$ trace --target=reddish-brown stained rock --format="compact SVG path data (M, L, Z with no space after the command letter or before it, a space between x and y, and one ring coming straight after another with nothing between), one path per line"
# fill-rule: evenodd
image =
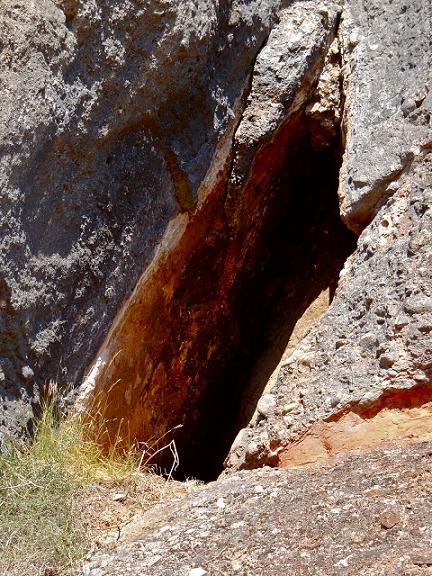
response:
M248 349L252 344L254 324L272 297L274 289L262 282L262 272L270 256L267 237L281 203L280 196L293 194L299 184L297 175L283 190L275 184L283 167L298 159L305 137L305 126L303 112L292 116L271 143L261 149L254 162L252 176L235 197L224 198L224 174L220 174L220 184L211 190L195 214L180 217L177 235L140 282L114 325L101 353L104 363L97 369L96 387L87 403L90 413L99 415L108 423L108 438L113 439L119 430L123 440L155 441L175 426L186 425L174 433L178 447L183 458L194 458L192 446L205 450L201 435L207 431L197 420L205 421L214 409L219 387L248 355ZM236 397L241 391L225 387L228 403L235 405ZM331 266L323 269L330 276L333 270ZM312 286L306 289L312 293L317 290Z
M284 467L304 465L329 457L343 451L375 447L385 444L394 440L404 440L408 442L415 442L421 440L432 440L432 388L428 385L423 385L413 389L386 392L373 406L365 409L357 407L350 411L333 416L326 421L321 421L313 424L306 434L278 452L278 465Z

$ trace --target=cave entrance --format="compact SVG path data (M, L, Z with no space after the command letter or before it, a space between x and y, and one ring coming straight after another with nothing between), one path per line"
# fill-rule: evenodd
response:
M340 271L347 257L355 249L355 237L342 223L339 214L337 191L342 154L338 134L329 136L323 127L302 110L291 115L273 138L257 152L246 183L225 186L225 174L209 191L202 206L182 220L184 225L149 273L145 273L114 324L100 355L106 360L96 367L97 380L87 404L89 414L102 420L106 432L102 442L109 445L111 438L119 438L126 447L132 442L151 448L157 457L152 462L163 471L172 469L172 454L164 447L174 440L179 458L176 478L194 477L206 481L215 479L223 469L223 463L236 435L249 422L259 398L281 359L326 308L334 293Z
M193 420L188 424L187 441L179 444L180 465L177 471L177 478L193 477L206 481L214 480L223 470L223 462L239 430L247 424L254 412L259 399L282 357L290 352L316 319L324 312L332 300L340 272L346 259L355 249L355 237L340 220L337 192L342 155L339 136L324 140L316 137L303 112L288 129L289 137L280 137L285 162L271 176L267 183L267 192L261 189L260 194L268 193L259 240L250 259L245 262L244 271L238 279L231 295L231 314L236 318L235 329L240 331L239 345L223 350L223 359L209 375Z

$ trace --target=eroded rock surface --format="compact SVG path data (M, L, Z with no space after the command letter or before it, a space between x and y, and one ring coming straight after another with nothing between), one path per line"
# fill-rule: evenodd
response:
M418 145L428 141L431 127L432 97L432 6L429 0L417 0L413 2L402 0L365 1L347 0L344 5L340 31L343 59L343 81L345 97L344 127L346 142L344 161L341 173L340 194L342 202L341 211L346 222L358 233L367 225L379 209L396 189L394 183L404 171L408 170Z
M286 323L291 329L323 289L333 293L336 273L352 246L335 204L338 183L342 217L359 236L357 250L346 263L331 307L317 323L304 319L310 333L283 355L275 383L266 387L248 426L240 432L228 456L226 476L191 495L157 508L119 534L122 540L113 552L99 551L78 573L87 576L246 574L346 574L422 576L431 570L432 304L431 2L299 0L184 1L0 0L0 431L16 432L25 426L43 383L53 378L62 387L79 384L87 367L93 366L82 390L82 405L104 420L112 437L120 431L123 441L167 442L169 429L184 425L175 435L182 466L205 465L213 476L233 429L245 365L253 356L254 337L277 292L285 289ZM265 272L280 265L289 275L266 282ZM314 321L326 305L322 300L311 315ZM267 465L280 469L243 470Z
M243 576L285 575L420 576L429 574L432 563L431 534L432 518L431 490L432 472L432 443L426 442L418 445L390 448L386 450L364 451L340 455L338 459L308 468L287 470L263 469L243 472L210 484L187 497L156 508L134 524L125 528L118 546L111 552L100 552L77 572L80 576L143 575L149 576L239 574Z

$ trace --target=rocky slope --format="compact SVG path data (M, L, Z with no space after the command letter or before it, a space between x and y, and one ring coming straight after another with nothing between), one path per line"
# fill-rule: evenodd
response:
M306 469L245 471L211 484L187 497L157 507L144 518L126 527L114 552L100 552L75 573L80 576L136 575L157 576L199 576L225 574L248 576L268 575L281 576L287 575L418 576L430 574L432 563L431 545L431 442L426 442L410 450L402 447L339 455L338 459Z

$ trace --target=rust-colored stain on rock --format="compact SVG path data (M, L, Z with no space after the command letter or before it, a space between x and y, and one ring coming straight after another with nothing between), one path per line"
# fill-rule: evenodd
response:
M320 421L313 424L306 434L280 451L278 465L282 467L291 467L307 465L332 456L338 453L357 449L374 448L396 440L411 442L432 439L432 388L426 384L410 390L388 391L372 406L364 408L357 407L337 415L326 421Z

